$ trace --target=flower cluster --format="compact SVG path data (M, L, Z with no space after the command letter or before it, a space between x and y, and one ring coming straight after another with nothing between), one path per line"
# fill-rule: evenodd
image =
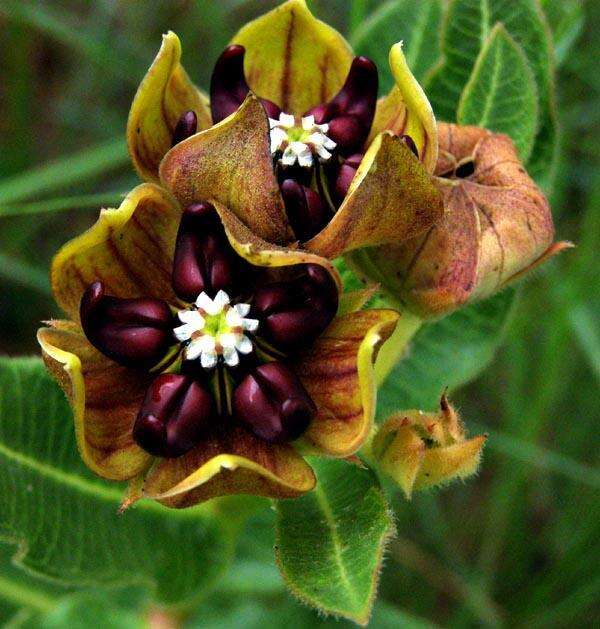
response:
M374 360L382 343L391 336L399 316L394 310L361 309L372 291L345 293L330 260L344 254L360 273L377 281L403 305L425 316L446 311L474 296L483 297L554 251L548 205L518 164L511 142L483 131L440 126L442 142L438 160L438 128L426 97L408 68L399 42L390 50L390 65L396 84L388 94L378 99L378 69L370 59L355 56L339 33L313 17L302 0L290 0L242 28L214 65L209 98L195 87L181 64L181 46L175 33L168 33L131 106L126 137L134 166L145 182L132 191L118 209L105 209L89 231L64 246L53 262L51 277L56 299L70 320L52 322L37 335L48 367L71 399L79 448L89 468L108 479L129 480L144 495L178 508L224 494L249 493L280 498L297 496L315 487L315 476L302 455L307 453L346 458L357 452L372 433L375 408ZM464 442L456 421L440 427L437 456ZM434 458L424 454L405 489L419 484L419 470ZM418 439L423 430L412 421L409 438ZM529 235L515 230L525 220ZM495 236L498 252L488 250Z

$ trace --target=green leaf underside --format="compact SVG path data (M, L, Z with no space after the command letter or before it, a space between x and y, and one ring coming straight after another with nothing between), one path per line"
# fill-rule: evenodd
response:
M457 119L460 124L484 127L511 136L519 152L521 160L525 162L531 153L537 129L538 113L538 103L537 90L534 77L523 51L508 34L503 26L498 24L493 30L481 51L469 80L462 93L457 112Z
M389 68L388 56L391 47L401 39L404 43L403 50L410 68L417 80L421 80L438 60L440 55L439 42L439 32L442 16L442 4L440 0L390 0L381 4L361 25L352 36L351 42L357 54L365 55L372 59L378 66L380 78L380 93L387 93L394 83Z
M384 419L399 409L412 409L433 410L438 407L440 395L447 388L451 390L469 382L488 365L501 341L514 299L515 289L510 288L491 298L468 306L440 320L427 323L417 332L408 349L408 354L392 370L378 392L378 417Z
M31 358L3 359L0 363L0 540L18 544L16 563L38 574L66 583L82 585L140 585L154 590L157 600L172 603L195 596L214 583L227 567L233 551L233 531L219 521L210 506L181 511L168 510L155 503L142 502L121 515L117 513L124 487L95 478L80 460L73 433L71 412L64 396L47 374L40 359Z
M425 82L425 88L437 117L442 120L452 121L456 119L456 113L462 92L470 77L478 56L495 24L501 22L509 34L522 49L530 65L538 88L539 104L539 126L528 167L532 175L543 184L549 183L556 150L557 120L555 107L554 64L550 33L545 18L537 0L453 0L449 5L443 28L441 48L443 57L439 64L432 70Z
M314 459L309 462L314 467L318 480L316 489L299 499L279 501L276 534L276 559L286 584L297 598L324 613L341 616L362 624L368 621L376 591L382 556L386 541L393 533L393 524L384 496L372 472L345 461Z

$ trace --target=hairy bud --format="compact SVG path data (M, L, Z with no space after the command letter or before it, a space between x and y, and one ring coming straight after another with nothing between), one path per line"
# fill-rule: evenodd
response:
M458 415L446 398L442 395L439 413L424 413L420 411L408 411L394 415L381 425L373 441L372 451L379 467L396 481L409 499L414 489L422 489L441 484L459 478L463 479L475 473L478 468L482 449L486 439L486 435L474 437L470 439L466 438L464 428Z

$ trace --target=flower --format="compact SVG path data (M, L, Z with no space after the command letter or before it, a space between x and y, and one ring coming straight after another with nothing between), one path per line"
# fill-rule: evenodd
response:
M458 414L443 395L440 401L440 411L436 413L426 413L415 410L395 414L379 427L372 444L372 453L379 468L390 476L400 487L409 499L414 489L422 489L446 483L458 478L463 479L475 473L479 465L482 449L487 437L483 435L467 439Z
M51 281L57 301L71 320L53 321L37 333L47 367L68 395L73 408L78 447L86 464L97 474L112 480L131 480L133 489L142 485L142 494L173 507L186 507L222 494L247 493L281 498L298 496L314 487L315 477L301 452L346 458L358 450L372 429L375 401L372 364L378 349L394 329L398 316L393 310L359 310L363 300L361 293L340 297L339 277L329 261L312 253L271 245L252 232L222 202L198 199L182 207L172 195L155 184L145 183L131 191L119 208L103 210L95 226L63 247L52 262Z
M567 242L554 242L554 228L549 204L541 191L529 176L520 162L514 145L508 137L480 128L441 123L439 127L440 149L435 182L444 199L445 213L443 219L416 238L400 243L359 251L352 255L353 267L361 274L381 284L403 307L424 318L446 314L468 302L490 296L571 244Z
M353 57L349 46L338 32L313 17L303 0L290 0L241 28L216 62L211 79L210 100L193 85L181 64L181 45L175 33L168 33L132 104L126 136L135 168L146 181L163 184L186 206L192 196L224 202L244 224L267 241L283 244L299 241L304 249L331 258L364 247L405 240L419 235L441 218L443 211L441 196L429 177L437 160L437 126L427 99L408 68L399 42L390 50L390 65L397 83L388 95L377 101L378 75L375 63L364 57ZM243 201L232 203L232 197L244 188Z

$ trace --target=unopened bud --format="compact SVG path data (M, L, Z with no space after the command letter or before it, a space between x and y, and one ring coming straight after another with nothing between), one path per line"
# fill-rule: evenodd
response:
M478 467L486 435L467 439L459 416L443 395L438 413L424 413L420 411L409 411L397 414L389 418L379 429L373 441L372 452L379 467L396 481L409 499L413 491L445 483L458 478L463 479L475 473Z

